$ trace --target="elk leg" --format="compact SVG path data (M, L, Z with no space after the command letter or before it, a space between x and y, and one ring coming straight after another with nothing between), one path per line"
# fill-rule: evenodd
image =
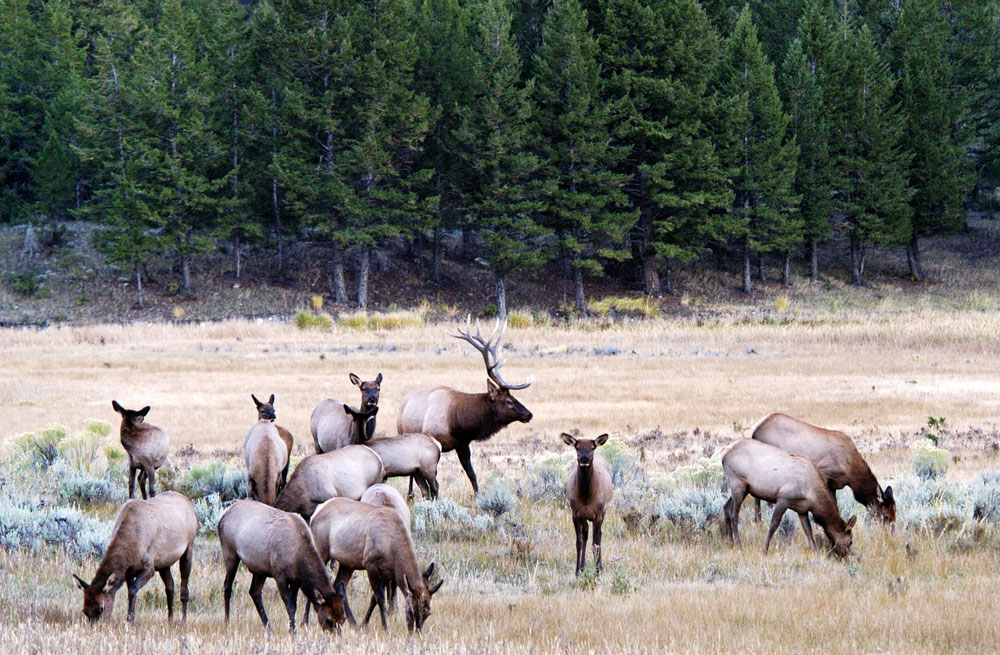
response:
M387 622L387 616L385 604L385 585L382 580L371 575L369 575L369 579L375 599L379 608L381 621L384 630L388 631Z
M289 618L289 626L290 632L294 633L295 629L295 618L297 607L298 586L284 579L276 579L279 595L285 605Z
M134 622L135 612L135 606L138 592L148 581L153 573L153 568L145 568L129 580L127 580L128 584L127 588L128 592L128 609L127 622Z
M785 513L788 508L788 504L786 501L779 499L775 504L774 510L765 542L764 549L764 554L767 554L770 542L774 533L780 524Z
M761 502L760 498L754 497L754 522L761 522Z
M143 499L147 499L148 497L146 482L147 480L147 475L144 467L139 469L138 474L137 480L139 489Z
M187 610L189 599L188 583L191 571L193 559L193 541L179 560L180 579L180 596L182 607L182 620L186 622Z
M455 446L455 451L463 468L467 475L472 485L474 491L474 495L478 495L478 485L476 475L472 465L470 448L468 444L464 444Z
M376 597L374 593L372 593L370 600L369 606L366 613L365 617L363 621L363 625L367 625L377 605L377 601Z
M150 466L147 470L147 478L148 494L149 498L153 498L155 495L155 469Z
M798 515L803 531L805 534L810 548L815 550L816 547L813 535L811 523L807 512L803 512Z
M224 585L224 600L225 622L229 623L231 599L235 576L240 562L234 555L231 562L227 557L225 562L226 570ZM183 589L182 594L186 591L186 579L184 575L184 570L182 565L182 585Z
M341 597L344 604L346 616L352 626L356 626L357 622L350 608L348 600L348 596L346 587L352 577L354 570L346 567L342 564L340 564L334 583L334 589Z
M414 477L412 474L409 478L408 498L411 502L414 498Z
M423 475L418 473L414 477L420 489L423 498L427 500L430 494L429 486L426 479Z
M132 499L134 496L135 485L136 481L137 467L130 460L129 469L129 481L128 485L129 499Z
M430 492L430 499L435 500L438 498L439 489L439 485L435 475L427 476L427 480Z
M395 580L389 580L386 584L386 592L389 611L391 612L395 609L397 586Z
M585 564L585 554L587 538L587 533L588 527L586 519L579 519L574 517L573 521L576 537L576 566L575 573L578 577Z
M601 550L601 542L603 518L593 521L593 548L597 575L600 575L602 571Z
M169 566L158 571L164 585L168 615L168 622L173 620L174 586L174 582Z
M252 580L249 590L249 594L256 608L260 618L264 626L268 627L268 618L262 602L262 590L266 580L266 576L259 574L253 574Z
M729 507L729 523L732 541L736 544L737 547L741 547L741 541L738 528L740 510L748 492L747 485L738 482L731 490L731 495Z

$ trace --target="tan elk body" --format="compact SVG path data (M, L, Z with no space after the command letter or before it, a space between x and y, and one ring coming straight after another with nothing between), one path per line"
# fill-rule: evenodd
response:
M402 494L394 487L388 484L383 483L379 483L368 488L361 496L360 502L370 505L388 507L394 510L409 533L411 524L411 512Z
M607 442L608 434L603 434L595 439L577 439L563 432L562 440L576 451L576 462L571 464L566 483L565 492L570 505L576 537L576 576L584 569L589 528L588 521L593 525L593 545L596 573L600 574L602 567L601 553L602 535L602 528L607 506L613 496L613 480L606 460L595 449Z
M845 486L850 487L856 501L866 506L874 518L889 525L895 521L895 502L891 486L882 489L867 463L850 437L843 432L821 428L784 414L776 413L770 415L757 425L752 434L752 439L807 457L815 464L823 476L830 491L834 493ZM756 513L759 520L760 499L755 501Z
M464 393L445 386L409 391L401 402L397 419L397 434L424 433L440 442L443 452L455 451L475 493L478 493L478 483L471 459L470 445L473 441L486 440L511 423L517 421L527 423L532 419L532 413L509 392L528 387L530 382L514 385L504 382L498 371L504 363L498 360L497 351L507 323L501 329L499 320L489 338L484 339L479 330L478 320L476 336L471 335L471 317L467 323L467 329L451 336L467 341L483 356L489 378L486 393Z
M169 440L164 430L157 426L145 422L145 418L150 410L149 405L137 411L126 409L113 399L112 404L114 410L121 415L120 440L129 457L129 481L128 486L129 498L133 498L137 472L140 491L143 498L155 496L155 473L166 461L169 454Z
M722 466L730 487L730 497L723 508L727 533L737 545L741 544L738 526L740 508L747 495L776 504L764 546L764 554L768 551L770 541L784 514L789 508L797 513L810 546L815 548L809 513L824 531L829 539L833 552L839 556L845 556L849 553L856 516L845 522L841 516L835 500L818 468L810 459L752 439L741 439L728 447L722 458Z
M193 545L198 526L196 511L190 500L181 494L171 491L147 500L128 500L118 513L108 546L92 581L88 583L79 577L73 576L84 593L84 613L92 623L101 618L110 618L116 593L122 585L127 583L128 599L128 622L134 622L136 595L156 571L160 576L164 584L169 621L173 618L174 582L169 568L179 561L180 579L180 595L183 616L186 620L189 595L188 582L193 561Z
M384 470L380 459L374 451L364 445L352 445L326 453L307 456L299 463L275 503L275 507L281 510L299 514L307 520L311 517L317 506L329 499L338 496L358 500L367 488L384 480Z
M442 450L440 443L429 435L417 433L373 439L364 443L378 454L383 464L386 478L401 476L412 476L420 488L424 498L436 499L438 495L439 487L437 479L437 470Z
M248 484L250 497L267 505L274 505L282 484L282 474L288 469L288 453L285 442L281 438L275 425L267 420L259 420L247 433L244 444L244 455L248 473Z
M361 404L359 410L353 410L346 404L332 398L322 401L312 412L310 422L311 431L317 453L328 452L348 445L364 443L374 435L382 375L380 372L375 379L370 381L363 381L352 372L349 376L351 383L358 387L362 395Z
M433 571L433 564L422 574L417 561L414 546L407 527L393 508L374 506L344 498L334 498L319 506L309 524L323 561L336 560L339 565L334 587L344 599L348 619L353 625L355 621L346 598L346 586L355 570L366 570L380 613L383 627L387 628L385 594L387 583L394 583L402 593L405 603L408 630L420 630L431 612L430 600L442 583L429 587L428 581Z
M343 602L334 590L324 565L315 546L309 527L300 516L281 511L252 500L241 500L232 505L219 520L218 533L225 567L224 596L225 621L229 621L233 583L241 561L253 575L249 593L264 626L269 622L260 596L267 577L274 579L288 615L290 629L294 631L298 591L301 590L316 611L323 629L330 630L342 624L345 618Z
M285 428L275 423L274 426L278 433L286 448L286 463L281 475L280 484L278 490L282 488L287 481L287 476L294 443L293 435ZM271 394L268 401L264 402L259 400L252 393L251 397L255 404L258 411L258 420L265 420L273 422L277 419L274 407L275 398L274 394Z

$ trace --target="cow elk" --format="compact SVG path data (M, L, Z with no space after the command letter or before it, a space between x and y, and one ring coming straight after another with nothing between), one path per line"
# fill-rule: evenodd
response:
M189 596L188 585L193 559L193 545L198 526L196 511L190 500L181 494L174 492L166 492L148 500L128 500L118 513L110 541L94 577L90 583L77 576L73 576L84 594L83 614L93 623L102 618L107 619L112 615L115 596L120 587L127 582L128 602L127 622L134 622L137 593L156 571L164 583L168 616L168 621L173 619L174 582L169 568L179 561L182 616L186 620Z
M808 458L818 467L834 497L839 489L850 487L856 501L866 506L873 517L880 522L891 525L895 521L896 507L891 486L882 489L873 473L850 437L843 432L821 428L804 422L784 414L776 413L768 416L755 427L751 438ZM755 501L755 517L760 520L760 499Z
M362 569L366 571L380 612L383 628L387 629L385 595L387 583L394 582L404 597L408 630L420 630L431 612L431 597L440 588L442 581L432 586L429 582L434 568L433 563L422 574L419 568L413 543L408 530L394 508L373 506L344 498L333 498L319 507L309 524L321 557L325 562L336 560L339 565L334 587L344 600L348 621L356 624L347 600L346 587L354 571Z
M152 498L155 494L155 473L166 461L169 454L169 440L164 430L154 425L145 423L145 418L151 407L146 406L139 410L127 410L116 401L112 400L112 405L114 410L121 415L120 440L129 457L129 478L128 491L130 500L134 495L137 472L140 491L143 498Z
M280 493L274 506L278 509L299 514L308 521L318 505L331 498L340 496L358 500L367 488L384 480L384 469L378 455L365 445L352 445L326 453L307 456L297 466L284 489Z
M599 576L602 569L601 550L602 528L607 506L613 495L613 481L606 461L601 454L596 452L596 448L606 443L608 438L608 434L603 434L594 439L578 439L564 432L561 436L566 444L574 448L576 452L576 463L571 466L566 484L566 496L570 505L576 537L576 576L584 569L589 528L588 521L593 524L593 547L596 571Z
M281 482L279 486L279 490L287 481L287 475L293 449L294 441L292 434L285 428L276 424L274 426L285 445L287 453L285 466L281 474ZM263 402L257 399L255 395L251 394L252 399L254 402L258 412L258 420L265 420L273 422L277 419L274 407L275 397L272 393L267 401Z
M776 504L764 546L764 554L768 552L770 540L787 510L791 509L797 513L810 547L815 548L809 513L825 532L834 553L841 557L847 556L852 542L852 532L857 516L845 522L841 516L835 500L818 468L810 459L753 439L741 439L728 447L722 458L722 466L730 487L731 496L724 505L724 517L727 534L737 546L741 545L738 526L740 508L747 495Z
M311 429L317 454L325 453L351 445L362 444L372 437L374 426L373 420L380 409L377 406L355 410L345 404L333 399L328 399L321 402L313 411L311 417ZM368 431L370 426L372 432Z
M229 622L232 591L235 575L242 561L253 575L249 593L263 624L268 626L268 619L261 598L263 586L268 577L273 577L289 617L290 630L294 631L298 591L302 591L308 601L316 610L321 627L328 631L339 628L345 619L344 603L334 590L324 565L320 558L308 526L300 516L283 512L252 500L241 500L232 505L219 520L218 533L226 571L224 586L224 601L225 621Z
M442 452L455 451L472 485L474 492L478 494L478 484L471 460L470 444L474 441L486 440L514 421L526 423L532 419L532 413L513 397L511 391L527 388L531 381L515 385L506 383L498 373L504 362L499 361L497 353L506 325L498 321L488 339L483 338L477 320L475 337L471 333L471 316L465 331L459 330L459 334L449 334L470 343L483 357L488 378L486 393L463 393L445 386L409 391L402 400L397 420L397 434L424 433L434 438L441 444Z
M437 440L427 434L415 433L383 438L372 439L364 444L380 455L385 471L385 477L410 476L420 488L424 498L437 499L439 487L436 475L442 449Z
M249 497L268 505L274 505L278 493L283 485L282 474L287 471L288 459L286 444L281 438L274 424L267 420L259 420L248 432L245 438L244 449L245 462L248 470Z

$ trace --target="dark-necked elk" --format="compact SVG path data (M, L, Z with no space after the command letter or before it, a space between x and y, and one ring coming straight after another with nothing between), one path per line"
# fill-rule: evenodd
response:
M384 470L379 456L367 446L352 445L326 453L307 456L299 463L281 492L274 506L278 509L299 514L307 520L311 517L317 506L331 498L339 496L358 500L367 488L384 480Z
M443 452L455 451L472 485L474 492L478 493L477 478L471 462L470 444L475 441L488 439L500 430L516 420L527 424L532 418L532 413L513 397L511 391L527 388L531 382L514 385L504 382L498 371L504 363L498 360L497 350L506 327L506 322L501 329L499 321L488 339L482 337L477 320L475 337L471 335L471 317L467 322L467 329L451 336L467 341L483 356L488 377L486 393L464 393L445 386L409 391L402 400L397 419L397 434L423 433L434 437L441 445Z
M288 613L290 630L294 631L298 591L302 591L308 601L316 610L322 628L329 631L340 626L345 619L344 603L334 590L306 522L299 516L281 511L252 500L241 500L232 505L219 520L218 533L226 571L224 586L224 600L225 620L229 622L233 583L240 563L244 563L253 575L249 592L263 625L268 626L268 619L261 598L262 589L268 577L274 578L279 593Z
M408 528L404 525L396 511L388 507L379 507L343 498L333 498L319 507L309 524L322 559L327 562L332 559L340 563L334 585L336 590L344 599L348 620L355 624L347 599L346 586L355 570L365 569L380 612L383 627L387 629L385 595L387 583L393 582L404 595L408 630L420 630L431 612L431 596L441 587L441 581L431 587L429 580L433 572L433 563L421 574Z
M321 402L313 411L311 417L311 429L317 453L324 453L348 446L365 443L373 435L374 423L371 421L380 410L377 406L355 410L345 404L333 399L328 399ZM370 425L372 432L368 432Z
M593 524L593 545L596 573L600 574L602 567L601 552L602 528L607 506L613 495L613 481L606 461L601 454L596 452L596 448L606 443L609 435L603 434L594 439L577 439L564 432L561 436L566 444L574 448L577 456L575 464L571 465L565 488L567 498L570 505L576 537L576 576L584 569L588 536L588 520Z
M741 439L728 447L722 458L722 466L730 487L731 496L724 505L724 516L727 533L737 545L741 545L738 526L740 508L747 495L776 504L764 546L765 555L772 537L786 511L790 508L797 513L810 546L815 548L809 513L824 531L835 554L842 557L848 555L852 540L852 532L857 516L845 522L841 516L835 500L818 468L810 459L753 439Z
M850 487L856 501L866 506L873 517L886 524L892 524L895 520L895 503L891 486L882 489L873 473L850 437L843 432L821 428L780 413L770 415L757 425L752 434L752 439L807 457L818 467L833 495L845 486ZM759 520L760 501L756 500L756 515Z
M283 487L287 480L287 475L291 457L294 441L292 434L285 428L275 423L274 425L281 439L285 443L287 453L285 466L281 474L281 480L279 488ZM272 393L267 401L263 402L257 399L255 395L251 394L252 399L256 406L258 413L258 420L265 420L273 422L277 419L274 407L275 397Z
M134 621L137 594L155 572L159 574L164 584L169 621L173 619L174 582L169 568L179 561L182 614L186 621L188 599L188 583L193 560L193 544L198 527L196 511L190 500L181 494L174 492L166 492L148 500L128 500L119 512L104 556L91 582L87 582L74 574L75 581L84 591L83 612L91 622L111 617L115 595L122 585L127 583L128 601L127 621Z
M411 476L411 480L415 480L420 488L424 498L437 499L439 487L436 475L442 449L437 440L427 434L416 433L373 439L364 443L381 457L386 477Z
M121 415L120 440L129 457L129 498L133 498L137 473L140 491L144 499L155 495L155 472L166 462L169 452L169 441L165 431L154 425L145 423L145 418L150 410L149 405L137 411L126 409L113 399L112 404L114 410Z
M288 469L288 454L285 442L281 438L274 424L267 420L259 420L247 433L244 444L244 453L248 474L249 497L268 505L273 505L282 486L282 474Z

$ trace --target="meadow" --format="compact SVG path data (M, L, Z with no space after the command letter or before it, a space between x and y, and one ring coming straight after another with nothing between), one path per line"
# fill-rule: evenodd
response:
M979 653L1000 642L1000 572L1000 431L995 423L1000 401L1000 335L996 308L893 307L700 313L654 321L592 320L507 329L504 377L513 383L532 377L532 386L515 394L536 416L472 447L482 491L476 499L453 453L444 454L439 470L442 500L414 503L414 533L422 563L436 561L445 582L422 634L409 638L401 615L394 615L387 635L374 625L331 637L307 625L291 636L272 582L264 595L273 630L263 631L246 593L250 575L239 574L232 625L222 624L222 569L216 537L210 528L198 540L188 624L167 625L159 579L143 588L134 627L124 625L124 591L110 623L87 625L72 572L89 579L125 486L112 398L131 408L152 405L148 421L168 430L173 455L162 484L197 497L201 519L210 524L239 489L241 440L256 417L250 394L276 394L277 421L295 434L299 458L312 452L308 414L325 397L358 403L348 372L367 379L384 374L377 431L394 435L397 406L406 390L443 383L470 392L486 388L480 355L445 334L456 322L387 329L341 325L307 330L282 321L82 326L0 332L0 652L262 652L562 653L566 652L811 653ZM772 411L782 411L852 435L883 485L893 484L900 514L894 531L877 526L844 490L838 500L846 515L861 514L853 545L859 557L841 561L809 551L792 515L787 517L767 557L760 553L765 533L744 505L742 551L724 541L717 513L727 495L717 452ZM619 487L604 530L604 575L573 577L573 532L560 488L570 452L557 437L562 431L613 435L607 453ZM351 605L365 605L367 582L355 575Z

